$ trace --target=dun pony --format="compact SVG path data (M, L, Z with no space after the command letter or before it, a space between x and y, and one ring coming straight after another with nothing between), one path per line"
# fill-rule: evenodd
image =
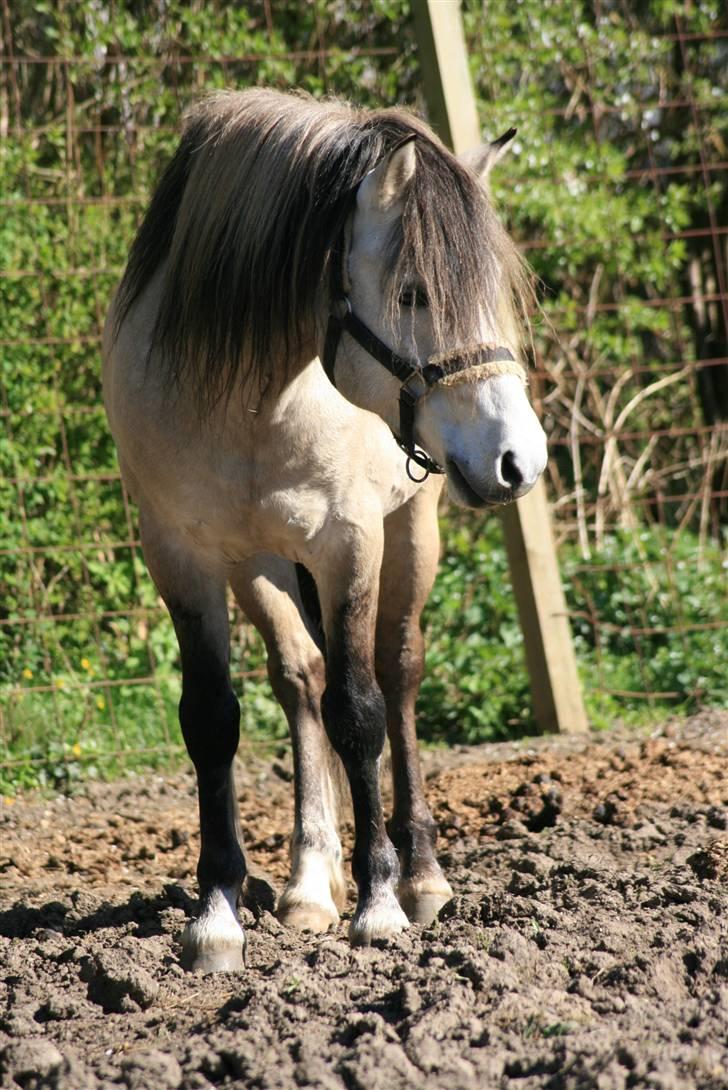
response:
M450 154L421 120L401 109L367 111L342 103L252 89L212 95L188 112L179 145L154 194L111 308L104 336L104 398L126 485L138 503L145 561L175 624L182 666L181 730L197 774L200 821L200 911L183 932L183 964L196 970L239 969L244 947L238 902L273 907L262 883L251 880L242 841L232 768L239 737L239 706L230 680L227 588L266 642L270 680L290 726L295 770L295 811L290 876L275 909L286 925L318 931L336 926L347 897L330 771L332 754L347 773L355 821L354 875L359 895L350 928L352 942L366 943L432 917L452 893L435 857L435 827L424 796L415 736L415 702L424 666L420 614L434 579L438 556L437 502L443 478L454 501L479 508L524 496L545 467L545 436L527 399L517 331L529 289L522 262L492 210L483 181L513 134L476 151L467 166ZM378 775L385 732L391 741L394 800L391 822L385 826Z

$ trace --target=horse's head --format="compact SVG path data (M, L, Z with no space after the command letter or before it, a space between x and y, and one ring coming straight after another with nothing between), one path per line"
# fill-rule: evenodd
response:
M446 472L449 493L456 502L471 507L507 502L527 493L546 467L546 437L525 392L525 372L518 361L519 343L513 298L522 286L523 267L511 242L492 211L485 187L488 172L514 134L510 133L470 156L465 167L432 141L410 138L391 151L360 183L349 227L345 263L333 293L342 331L350 336L332 339L346 365L336 368L336 386L353 402L378 413L406 445L421 447L429 456L419 464L435 463ZM400 408L400 392L409 369L421 372L404 383L407 406ZM329 352L329 369L332 373L336 355Z

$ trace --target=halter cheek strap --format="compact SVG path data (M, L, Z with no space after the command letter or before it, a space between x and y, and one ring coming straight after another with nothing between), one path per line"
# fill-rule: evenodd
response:
M450 385L462 379L476 381L501 374L515 374L525 381L526 373L508 348L499 345L485 344L431 357L426 363L401 357L383 342L353 313L350 301L343 288L343 245L335 250L332 263L332 300L325 338L322 362L328 378L335 387L335 363L341 337L344 331L401 383L399 395L399 434L393 432L396 440L407 455L407 474L414 482L424 481L430 473L442 474L446 471L415 444L415 417L417 405L426 398L437 384ZM411 466L412 462L424 470L424 477L414 477Z

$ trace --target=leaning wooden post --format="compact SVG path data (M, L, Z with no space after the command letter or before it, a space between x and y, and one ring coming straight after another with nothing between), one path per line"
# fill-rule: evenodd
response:
M564 597L544 483L540 480L527 496L503 510L503 524L512 580L522 627L536 722L542 732L579 732L588 728ZM423 81L430 120L442 139L458 154L482 142L469 68L459 0L412 0Z

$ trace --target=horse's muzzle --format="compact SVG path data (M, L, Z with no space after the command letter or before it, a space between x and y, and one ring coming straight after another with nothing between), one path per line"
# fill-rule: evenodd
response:
M485 491L481 488L476 489L454 459L446 459L446 474L448 485L448 493L453 500L460 505L475 509L479 509L506 504L512 501L516 497L511 489L498 485Z

